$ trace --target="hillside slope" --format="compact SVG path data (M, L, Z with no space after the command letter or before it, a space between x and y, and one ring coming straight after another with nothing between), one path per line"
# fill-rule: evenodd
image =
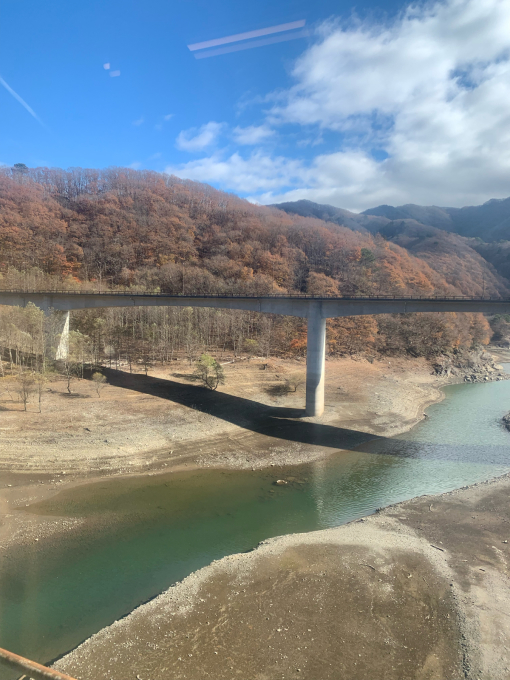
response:
M404 229L384 218L361 217L372 228L359 231L311 216L292 215L276 208L259 206L206 185L156 173L117 168L99 170L35 168L21 174L7 169L0 171L0 285L6 287L57 288L82 287L158 290L172 294L206 293L263 295L283 292L334 295L508 295L510 285L456 235L439 238L403 221ZM167 357L182 351L192 360L203 350L231 347L235 354L248 344L251 352L303 355L306 350L306 326L302 320L217 310L107 309L73 314L74 329L84 335L95 360L102 356L142 357L146 363L156 356ZM404 353L429 356L454 348L488 341L491 330L482 315L433 314L401 317L360 317L331 320L328 326L329 352L338 354L363 352ZM18 328L17 341L32 337L30 320L11 310L5 313L4 328ZM386 236L370 233L377 219L380 230L387 229Z
M358 214L328 205L317 204L306 200L279 204L275 206L291 214L310 215L362 232L379 233L385 238L406 248L414 255L426 261L450 282L457 282L461 276L465 280L464 287L481 294L507 284L505 280L510 276L510 198L502 200L493 199L481 206L461 208L443 208L410 204L396 207L383 205Z

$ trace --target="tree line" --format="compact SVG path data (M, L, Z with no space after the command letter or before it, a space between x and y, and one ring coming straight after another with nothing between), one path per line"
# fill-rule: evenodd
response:
M0 288L60 290L71 289L158 291L174 294L224 293L258 295L274 293L416 295L472 294L473 279L457 257L452 276L445 277L447 254L441 257L436 271L433 257L426 261L378 235L356 232L339 225L255 205L209 186L156 173L118 168L102 170L30 168L0 169ZM183 308L112 309L83 310L72 314L71 343L93 365L168 362L180 357L194 362L201 353L300 356L306 352L306 325L301 319L227 310ZM328 320L328 352L332 355L361 353L382 354L408 353L428 357L451 348L489 342L491 329L482 314L426 314L409 316L354 317ZM20 356L30 355L39 332L34 311L14 312L6 308L0 311L0 337L5 349L22 347ZM489 274L485 283L487 294L506 294L505 280ZM39 346L54 340L38 339ZM51 337L47 324L42 330Z

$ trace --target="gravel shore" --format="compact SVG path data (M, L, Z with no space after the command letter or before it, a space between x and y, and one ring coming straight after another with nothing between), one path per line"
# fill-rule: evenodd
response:
M269 680L284 678L415 680L502 680L510 677L510 571L510 476L442 495L418 498L387 508L370 517L334 529L280 537L263 543L251 553L228 556L193 574L125 618L99 632L55 665L80 680L124 680L131 677L143 680L230 678L248 677Z

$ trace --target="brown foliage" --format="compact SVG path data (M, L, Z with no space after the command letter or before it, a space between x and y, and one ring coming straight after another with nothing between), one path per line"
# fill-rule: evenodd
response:
M408 246L413 233L392 234L393 242L310 217L293 216L273 208L262 207L204 185L152 172L115 168L100 170L35 168L23 175L23 182L9 170L0 171L0 271L5 287L116 287L190 294L206 293L263 295L286 292L319 295L416 295L467 294L478 291L468 267L480 274L481 260L464 265L449 239L447 252L438 252L433 240L423 238L414 248L418 258L397 243ZM301 320L291 318L270 320L248 313L219 313L205 310L152 312L89 311L75 315L77 327L89 337L97 357L107 346L136 357L163 342L192 356L211 345L241 351L246 338L257 340L263 353L276 352L303 354L306 346L306 330ZM385 352L434 353L439 346L456 346L487 341L489 330L484 318L476 315L423 315L412 319L393 317L385 321L366 316L329 322L329 350L334 353L355 353L370 348ZM487 294L497 288L496 278L486 277ZM171 324L181 324L177 332Z

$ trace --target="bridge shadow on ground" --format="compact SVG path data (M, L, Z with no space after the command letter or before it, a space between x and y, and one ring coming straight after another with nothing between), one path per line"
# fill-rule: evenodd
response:
M111 369L103 369L110 384L168 400L224 420L259 435L273 438L278 446L287 442L325 447L335 450L355 450L372 454L410 459L414 458L432 461L444 461L494 465L510 467L509 448L508 443L483 445L475 443L462 443L412 440L402 436L396 438L381 436L328 424L315 423L302 419L305 414L304 409L287 408L269 405L245 398L207 389L201 386L184 384L168 379L163 379L137 374L130 374Z
M335 449L359 449L363 443L377 439L386 439L372 434L335 426L300 420L305 414L304 409L288 408L263 404L253 400L217 391L212 391L199 385L187 385L176 381L137 374L130 374L112 369L103 369L109 384L162 398L211 415L250 431L273 438L303 444L327 447Z

